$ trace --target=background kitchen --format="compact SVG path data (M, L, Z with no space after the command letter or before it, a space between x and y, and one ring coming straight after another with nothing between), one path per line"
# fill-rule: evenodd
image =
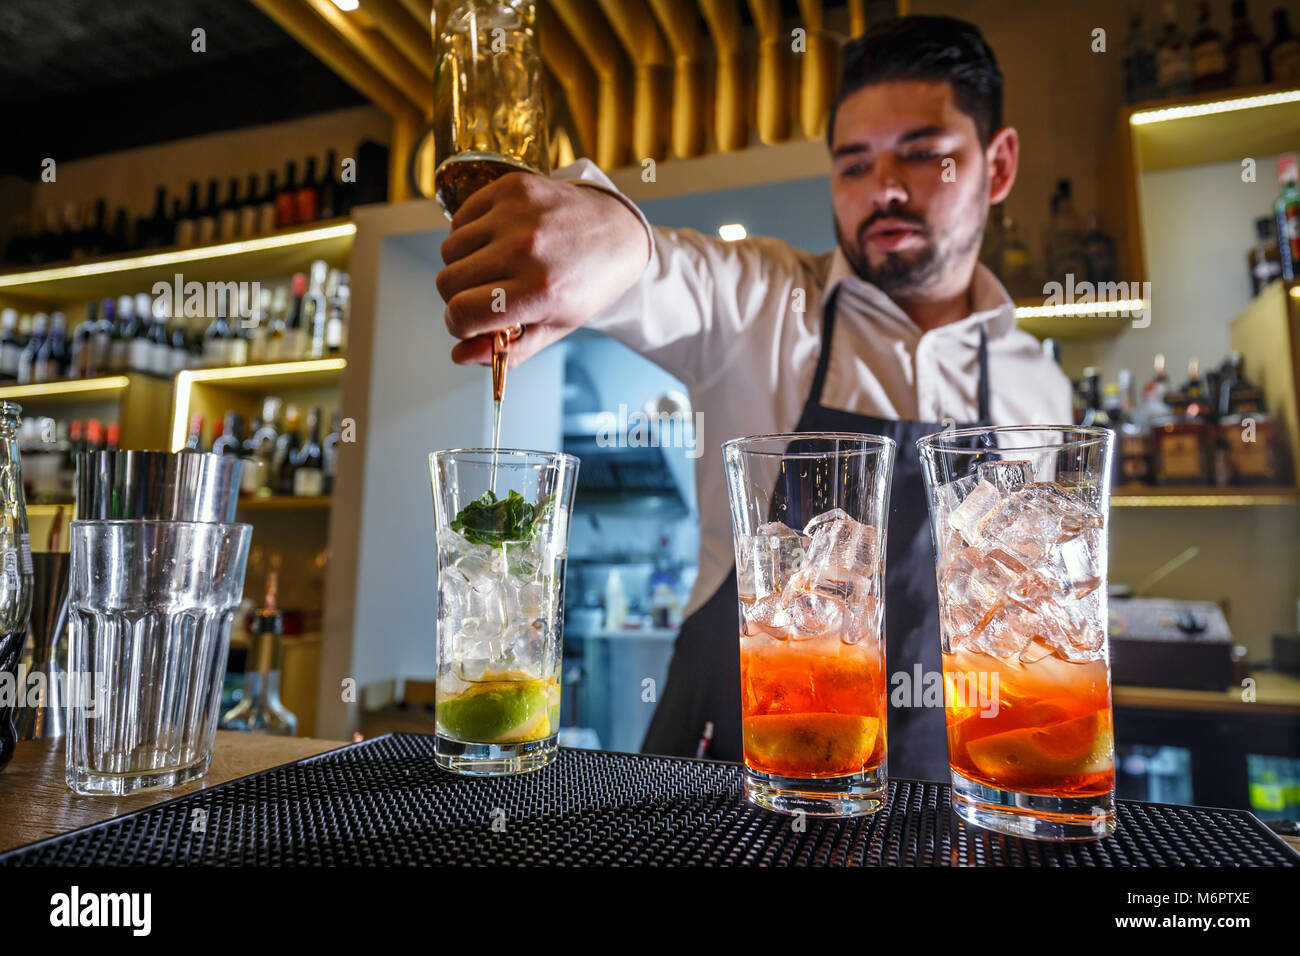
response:
M814 252L833 246L822 125L840 42L893 12L954 14L981 25L1006 74L1006 117L1022 132L1022 169L1012 198L991 216L983 256L1017 300L1017 316L1078 383L1078 418L1118 429L1122 451L1112 502L1113 633L1121 796L1248 807L1271 819L1300 816L1300 502L1294 465L1300 445L1300 293L1275 237L1298 203L1289 153L1300 150L1300 56L1295 3L963 0L890 2L555 0L541 4L541 38L553 107L552 166L591 155L655 223L725 236L772 235ZM255 525L249 604L259 602L267 571L279 567L286 626L282 695L302 734L339 738L406 725L429 729L435 590L426 452L487 441L492 403L485 372L451 366L434 281L447 224L426 193L433 156L422 130L430 109L429 0L177 0L106 6L86 0L8 0L0 30L24 38L0 66L0 98L15 133L0 160L0 307L5 307L0 396L21 400L29 417L24 461L38 542L67 492L68 450L86 444L220 448L257 461L241 514ZM720 437L684 425L667 438L599 440L621 409L694 423L684 386L610 339L583 331L511 374L502 443L570 451L582 458L566 593L565 743L635 751L651 713L692 584L697 550L694 448L715 464ZM188 279L257 282L268 292L256 330L211 315L189 324L136 298L180 270ZM1086 303L1047 303L1043 285L1068 275L1140 288L1142 320ZM357 704L339 701L339 681L352 676L364 689ZM104 341L103 361L86 366L84 346ZM793 29L806 30L805 52L790 52ZM336 419L354 422L355 441L341 440ZM206 51L192 52L194 27L205 29ZM46 158L57 157L57 178L41 178ZM654 181L642 177L645 156L657 160ZM236 656L229 695L240 692Z

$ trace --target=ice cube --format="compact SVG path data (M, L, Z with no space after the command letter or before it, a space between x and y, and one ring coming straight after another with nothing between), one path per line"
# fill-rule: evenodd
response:
M1100 576L1104 569L1105 545L1101 530L1094 528L1087 528L1079 533L1057 543L1041 567L1042 573L1052 581L1058 594L1065 599L1077 601L1097 590L1101 582Z
M980 481L976 475L968 475L935 487L933 494L933 504L935 511L936 526L940 531L940 554L944 553L950 536L960 536L949 523L949 517L970 494Z
M978 635L980 645L986 652L1007 660L1020 657L1035 641L1059 650L1070 643L1071 621L1062 608L1051 599L1045 598L1031 601L1007 601L999 604L985 622Z
M791 580L790 586L801 590L814 592L849 605L854 605L873 595L877 589L874 576L859 573L836 566L810 566L797 573Z
M1035 566L1042 561L1059 538L1060 526L1052 515L1034 506L1031 498L1022 490L1002 498L981 519L976 529L976 538L967 540L987 553L997 549L1028 566Z
M984 617L1014 583L1016 578L1004 565L985 556L977 548L965 548L955 554L943 565L939 577L939 594L942 602L959 607L977 619Z
M842 642L851 645L866 640L878 640L883 632L883 602L872 596L868 596L856 603L846 605L845 623L841 635Z
M795 641L811 639L825 633L840 630L844 624L846 606L837 599L812 591L804 591L795 593L788 606L790 617L794 627L790 634L790 638Z
M550 617L550 590L543 582L531 581L517 587L512 587L510 593L511 600L507 608L512 618L528 622Z
M1101 529L1104 523L1102 516L1089 508L1082 499L1055 482L1037 482L1028 484L1018 492L1019 499L1046 517L1058 528L1057 541L1064 541L1088 529Z
M449 569L439 576L439 602L438 615L444 619L453 619L462 617L469 612L471 596L470 587L465 577L454 569Z
M987 516L1002 500L1002 496L995 486L988 482L980 480L967 496L948 515L948 525L961 534L966 543L974 545L980 540L980 528Z
M755 534L740 537L737 566L738 588L741 598L760 598L783 591L794 574L805 565L807 538L780 522L772 522L760 526Z
M789 637L792 624L792 616L781 594L777 593L762 597L744 611L745 634L752 637L765 635L780 640L785 640Z
M808 550L808 565L818 568L837 568L863 575L874 575L880 559L879 546L879 533L875 527L858 522L838 508L813 518L804 531L812 537Z
M1032 462L1019 460L995 460L977 464L977 474L979 479L990 483L1003 494L1007 494L1018 489L1032 481L1034 470Z
M505 565L501 551L486 546L478 547L456 559L452 566L463 575L472 590L482 593L497 589L501 584L505 571Z
M940 617L941 633L947 640L950 650L957 650L967 645L972 645L977 641L979 627L985 615L977 615L965 606L951 602L943 602L940 607Z

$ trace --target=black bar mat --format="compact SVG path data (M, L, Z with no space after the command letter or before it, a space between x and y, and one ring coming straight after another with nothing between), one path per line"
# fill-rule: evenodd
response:
M1246 811L1199 808L1121 801L1116 835L1095 843L1052 844L1007 837L969 826L951 814L947 785L892 780L887 807L871 817L842 821L800 820L745 805L739 764L563 749L554 764L539 771L511 778L467 779L444 772L434 763L432 735L389 734L182 797L3 854L0 866L259 865L729 865L1298 866L1300 856Z

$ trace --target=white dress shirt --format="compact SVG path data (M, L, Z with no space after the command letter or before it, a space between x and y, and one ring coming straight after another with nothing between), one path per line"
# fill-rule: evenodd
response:
M987 330L991 419L995 425L1073 423L1070 382L1032 336L1015 327L1012 301L993 273L978 265L972 288L973 313L958 321L923 333L885 292L857 277L841 250L814 256L780 240L755 236L732 243L691 230L653 227L592 161L583 159L554 174L618 195L638 215L650 235L651 257L639 282L590 323L662 367L688 386L694 413L701 413L696 478L700 520L700 568L687 613L701 606L720 586L734 563L730 517L720 444L735 437L794 431L808 396L820 350L823 300L838 286L837 317L822 405L884 419L969 423L977 420L978 346L980 328ZM916 449L899 449L898 454L916 454Z

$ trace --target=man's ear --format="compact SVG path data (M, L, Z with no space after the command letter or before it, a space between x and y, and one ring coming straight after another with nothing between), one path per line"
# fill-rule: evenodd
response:
M1015 180L1018 167L1019 149L1019 140L1018 133L1014 127L1007 126L1000 129L994 134L986 150L986 162L989 178L989 205L996 205L1004 201L1010 192Z

